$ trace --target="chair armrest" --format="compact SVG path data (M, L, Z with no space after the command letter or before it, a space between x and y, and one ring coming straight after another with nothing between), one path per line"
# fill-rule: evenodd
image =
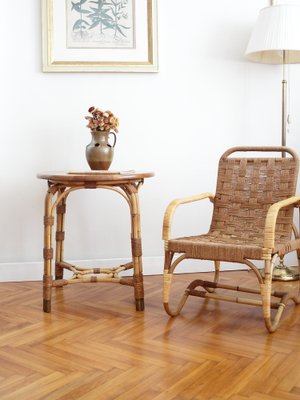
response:
M209 198L212 203L214 200L214 195L211 193L204 193L202 194L201 194L189 197L177 199L172 201L168 206L165 212L163 223L163 232L162 236L163 240L169 240L170 236L171 226L173 218L174 213L177 207L180 205L184 204L198 201L207 198Z
M273 204L269 209L266 217L264 233L264 248L274 249L275 245L275 233L276 223L279 211L283 208L292 205L296 206L300 204L300 196L294 196L287 199L278 202Z

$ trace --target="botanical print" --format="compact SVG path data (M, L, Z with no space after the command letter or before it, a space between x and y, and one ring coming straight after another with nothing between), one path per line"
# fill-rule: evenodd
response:
M67 48L133 48L135 47L134 0L66 0L67 37Z

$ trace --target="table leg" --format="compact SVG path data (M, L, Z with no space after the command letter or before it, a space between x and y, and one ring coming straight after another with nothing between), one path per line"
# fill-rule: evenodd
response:
M131 206L130 208L131 216L131 224L132 228L131 237L132 250L133 268L133 274L134 292L136 304L136 311L144 311L144 289L143 285L142 262L142 247L141 236L140 219L140 215L138 193L138 188L130 184L130 193L129 197Z
M44 247L43 252L44 264L43 287L43 308L44 312L51 312L51 302L52 280L53 282L52 273L52 261L53 257L52 238L52 228L54 224L54 218L52 215L52 211L51 209L53 196L56 191L56 187L50 187L46 195L45 202L44 228Z
M64 224L66 208L66 197L64 197L58 204L56 208L57 219L56 222L56 244L55 267L55 280L63 279L63 268L58 264L63 261L64 249L64 239L65 237ZM60 188L58 192L58 196L64 192L65 188Z

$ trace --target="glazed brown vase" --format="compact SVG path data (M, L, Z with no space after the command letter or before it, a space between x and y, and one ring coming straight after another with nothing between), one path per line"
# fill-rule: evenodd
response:
M89 165L92 170L108 170L112 162L114 154L114 149L116 142L116 136L114 132L107 131L103 131L91 130L92 139L90 143L86 147L86 158ZM114 143L110 145L109 139L109 135L114 135Z

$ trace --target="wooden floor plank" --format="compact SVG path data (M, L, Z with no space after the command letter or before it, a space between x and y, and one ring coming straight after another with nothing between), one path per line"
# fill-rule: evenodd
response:
M115 400L198 400L300 400L300 308L289 304L285 313L279 330L273 334L268 334L265 328L261 310L255 307L193 298L189 299L181 315L170 319L162 307L162 276L145 277L145 312L136 312L131 288L120 285L98 284L71 285L53 291L52 314L42 313L41 282L0 283L0 398L4 400ZM222 282L253 287L257 286L254 274L244 271L222 273ZM190 279L211 279L211 273L187 275L176 275L173 296L179 298ZM294 290L299 286L299 282L287 284ZM281 288L285 284L277 283L277 287Z

